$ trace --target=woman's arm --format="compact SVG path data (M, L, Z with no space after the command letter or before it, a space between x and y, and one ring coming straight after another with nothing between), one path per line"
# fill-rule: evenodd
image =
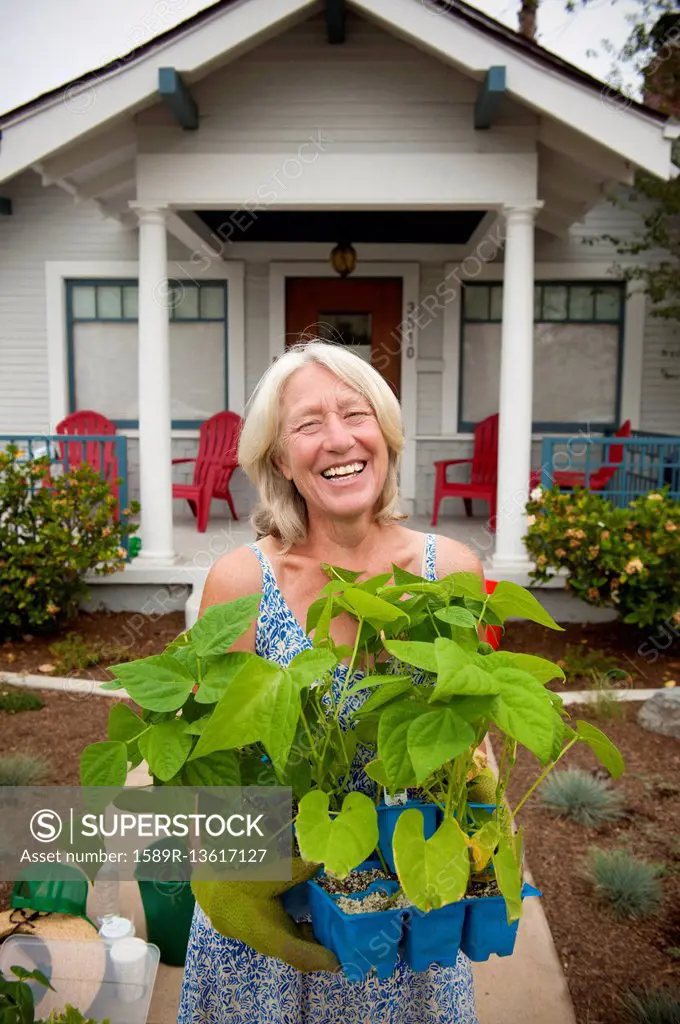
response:
M262 588L262 578L260 565L254 552L247 547L243 546L220 557L210 570L205 581L199 613L199 617L212 605L229 602L241 597L261 592ZM256 622L231 646L230 651L254 651L255 644Z

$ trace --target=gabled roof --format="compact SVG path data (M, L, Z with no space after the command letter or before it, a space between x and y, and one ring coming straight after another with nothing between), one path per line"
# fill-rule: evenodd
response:
M367 19L481 81L489 66L503 64L507 68L507 94L540 114L548 137L540 139L549 147L556 128L601 151L614 172L628 165L641 167L666 179L671 173L670 142L663 137L663 115L627 98L536 44L460 0L347 0L348 6ZM0 145L0 181L6 179L83 139L121 124L124 119L158 101L158 68L161 64L176 67L189 84L323 9L321 0L219 0L215 4L113 62L95 70L0 117L3 135ZM572 153L578 161L578 147Z

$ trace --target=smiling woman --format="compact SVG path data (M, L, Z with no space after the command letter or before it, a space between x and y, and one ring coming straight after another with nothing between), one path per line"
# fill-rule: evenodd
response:
M470 550L451 540L406 529L398 502L398 470L404 439L399 403L378 371L343 347L315 341L290 349L269 368L252 397L241 436L238 460L259 491L260 503L252 516L259 541L225 555L211 570L203 593L202 612L209 606L262 592L258 622L229 649L251 651L283 666L312 643L302 624L327 579L321 567L326 562L359 573L359 578L391 573L394 565L430 580L459 570L482 574L480 562ZM461 952L455 966L416 973L401 959L392 977L352 983L340 972L332 954L301 931L291 941L289 918L267 948L287 951L285 960L265 955L253 936L256 922L242 921L238 939L213 928L209 918L211 904L199 900L190 938L178 1024L316 1024L344 1021L360 1024L475 1024L477 1020L470 963ZM329 633L335 645L356 645L356 620L344 613L333 618ZM376 753L360 743L352 767L351 789L366 790L371 783L362 768ZM369 691L356 691L339 719L343 727ZM315 868L296 861L298 875ZM338 679L346 668L338 665Z

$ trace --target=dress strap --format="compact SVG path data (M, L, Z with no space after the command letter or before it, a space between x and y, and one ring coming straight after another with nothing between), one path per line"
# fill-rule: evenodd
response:
M425 536L425 540L423 552L423 561L421 573L427 580L432 581L437 580L436 561L436 534L430 533Z
M270 561L255 541L247 545L255 553L262 568L263 584L263 591L268 587L275 587L278 591L278 586L272 565Z

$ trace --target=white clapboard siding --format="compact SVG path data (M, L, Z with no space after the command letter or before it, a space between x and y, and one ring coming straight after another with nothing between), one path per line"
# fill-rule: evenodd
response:
M93 203L75 204L69 195L56 186L44 188L36 174L30 170L3 187L3 194L13 201L13 215L0 218L0 433L47 432L49 428L45 264L49 261L92 261L92 277L98 277L97 260L136 260L138 256L137 232L123 227L115 220L105 219ZM186 257L185 248L169 237L169 259ZM126 368L121 364L119 372L124 376Z
M641 428L652 432L680 435L680 325L647 315L646 321L642 384Z
M356 16L349 16L345 45L328 46L323 19L316 17L283 34L191 86L200 112L199 131L182 133L161 104L138 115L139 150L148 153L232 153L253 152L294 153L309 138L317 139L320 130L334 153L371 152L530 152L535 149L536 117L525 108L506 99L493 131L474 132L473 109L479 86L475 81Z

